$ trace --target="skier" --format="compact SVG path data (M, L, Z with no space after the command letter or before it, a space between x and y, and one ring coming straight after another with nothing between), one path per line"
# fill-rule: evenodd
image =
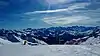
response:
M27 43L27 40L24 40L23 46L24 45L28 44Z

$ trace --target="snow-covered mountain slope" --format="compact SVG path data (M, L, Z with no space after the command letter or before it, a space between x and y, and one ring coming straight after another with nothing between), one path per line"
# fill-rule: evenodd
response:
M37 38L31 38L34 39L38 44L43 45L49 45L47 43L41 40L35 39Z
M84 45L95 45L99 44L100 46L100 36L96 37L98 38L92 37L91 37L84 42L80 44Z
M13 43L7 40L5 40L1 38L0 39L0 45L9 44Z
M13 42L0 38L0 45L13 44L19 44L23 45L25 40L21 39L21 38L14 35L15 38L21 42ZM33 38L36 42L37 43L28 42L27 40L27 45L32 45L30 46L35 45L46 45L48 44L44 42L44 41L36 39L37 38Z
M100 45L91 45L93 46L89 45L47 45L33 46L22 45L16 44L18 45L6 45L0 46L0 56L100 56Z
M86 42L87 40L88 39L94 37L93 39L98 38L96 37L100 36L100 28L99 30L100 27L85 27L79 26L81 27L77 26L72 26L74 27L56 27L46 28L34 29L30 28L19 30L12 30L0 29L0 38L5 39L3 40L7 40L14 43L18 43L16 42L23 43L25 39L26 40L28 40L26 41L30 44L28 45L32 45L37 44L35 45L39 44L44 45L50 44L48 45L61 44L62 45L63 44L78 45L82 43L82 42ZM93 42L97 42L95 41L97 40L93 41Z

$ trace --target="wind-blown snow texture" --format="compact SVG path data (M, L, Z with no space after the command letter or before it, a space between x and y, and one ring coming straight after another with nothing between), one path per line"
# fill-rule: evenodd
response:
M100 42L100 28L99 26L95 27L91 27L77 26L73 26L71 27L55 27L47 28L35 29L29 28L21 30L12 30L0 29L0 38L7 41L15 43L21 43L25 40L27 40L29 45L33 45L36 44L34 45L42 44L40 45L45 45L50 44L48 45L57 44L61 44L76 45L81 45L79 44L84 45L90 45L99 44ZM2 40L1 42L3 43Z
M5 46L1 46L0 49L0 56L100 56L100 45L91 45L93 46L89 45L50 45L46 46L48 45L36 46L29 46L25 45L27 46L21 45L3 45Z

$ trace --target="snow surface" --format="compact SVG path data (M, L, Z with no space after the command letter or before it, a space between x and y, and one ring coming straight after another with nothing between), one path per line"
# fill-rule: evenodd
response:
M96 37L98 38L92 37L91 37L84 42L80 44L84 45L100 45L100 36Z
M5 44L7 45L0 46L0 56L100 56L100 45L44 45L32 46L26 45L12 44Z
M9 44L13 43L7 40L5 40L1 38L0 39L0 45Z

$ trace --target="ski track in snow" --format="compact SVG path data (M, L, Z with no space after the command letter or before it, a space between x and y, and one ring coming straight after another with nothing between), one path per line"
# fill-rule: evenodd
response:
M24 45L14 44L10 44L6 45L0 46L0 56L100 56L100 52L99 54L100 50L100 45L46 45L32 46L25 45L24 47Z

